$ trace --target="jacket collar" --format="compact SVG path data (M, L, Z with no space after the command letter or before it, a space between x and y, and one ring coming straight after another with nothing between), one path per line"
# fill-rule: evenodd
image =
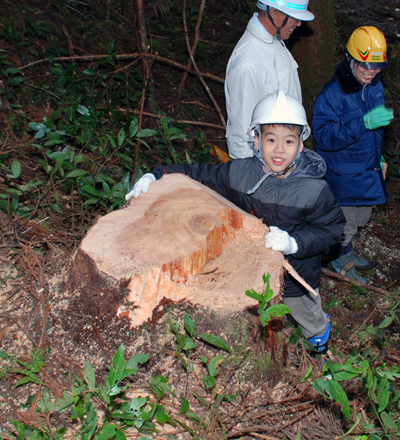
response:
M336 70L336 76L339 83L341 87L346 94L358 93L363 89L363 85L359 83L353 73L347 60L343 60L339 65ZM380 80L380 76L378 73L372 80L370 84L373 86L377 84Z
M261 23L258 18L258 13L254 13L247 26L247 30L254 36L264 42L268 44L271 44L278 41L267 31Z

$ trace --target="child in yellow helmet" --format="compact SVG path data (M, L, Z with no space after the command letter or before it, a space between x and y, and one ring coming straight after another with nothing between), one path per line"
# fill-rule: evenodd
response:
M393 118L393 111L385 107L383 87L379 73L387 67L387 50L386 39L380 30L373 26L364 26L355 30L348 40L346 58L338 67L334 78L326 84L315 102L313 129L315 140L315 150L325 159L327 166L326 179L336 199L342 208L346 218L346 224L343 232L340 250L331 263L336 271L355 280L366 283L366 279L354 271L372 269L372 262L355 254L353 244L359 238L362 228L370 219L373 205L385 203L388 198L381 165L383 129Z

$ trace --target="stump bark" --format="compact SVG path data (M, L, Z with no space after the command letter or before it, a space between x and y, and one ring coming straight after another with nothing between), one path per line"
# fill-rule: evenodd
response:
M283 257L281 253L265 248L265 235L269 228L255 217L246 213L207 187L183 175L174 174L165 176L151 185L149 192L130 202L128 206L99 218L83 240L71 267L68 288L73 291L82 312L96 320L108 314L129 318L131 328L139 326L151 318L156 307L165 299L174 302L183 301L208 308L221 318L230 316L258 304L244 294L246 290L253 289L261 293L265 288L262 278L263 274L271 274L270 285L274 293L272 304L282 302L284 269L282 265Z

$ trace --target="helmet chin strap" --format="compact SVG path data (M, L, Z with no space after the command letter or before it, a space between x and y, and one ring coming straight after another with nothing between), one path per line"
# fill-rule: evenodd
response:
M255 147L255 144L253 144L254 155L258 158L263 165L270 171L269 175L280 176L286 174L292 167L296 166L298 161L300 157L300 149L302 141L304 130L304 126L300 136L299 141L297 152L295 157L289 166L284 170L280 172L274 172L268 165L264 159L262 153L261 127L259 125L256 131L258 134L259 144L259 148Z
M284 20L281 26L279 27L276 26L272 16L271 17L270 10L270 6L267 6L267 9L266 9L268 17L271 22L276 29L277 31L275 38L280 41L281 39L280 32L283 27L287 24L289 17L290 16L286 15Z

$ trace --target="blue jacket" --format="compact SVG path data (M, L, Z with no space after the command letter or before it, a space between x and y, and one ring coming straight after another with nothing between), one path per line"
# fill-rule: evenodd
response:
M300 156L300 160L293 172L285 178L269 176L253 194L247 194L265 174L262 164L256 157L232 160L227 163L217 165L209 164L158 166L152 172L158 180L165 173L182 173L214 190L237 206L263 220L266 225L275 226L289 233L297 241L298 251L294 254L287 256L288 261L303 278L315 289L320 285L321 254L333 244L339 242L345 221L341 208L334 199L327 183L322 179L326 168L325 163L315 151L304 149ZM291 277L286 274L284 296L301 296L305 294L305 288Z
M350 68L349 63L345 60L338 67L334 78L326 84L315 102L313 125L313 130L315 141L315 150L325 159L327 167L326 179L334 196L341 206L353 206L372 205L386 203L387 193L380 164L382 153L382 145L383 129L369 130L365 127L363 116L376 106L384 105L383 86L378 75L373 79L371 83L363 86L357 81Z

